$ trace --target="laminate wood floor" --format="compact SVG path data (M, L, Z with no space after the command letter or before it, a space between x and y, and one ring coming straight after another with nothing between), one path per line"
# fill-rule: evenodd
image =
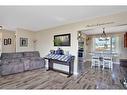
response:
M113 71L112 71L108 69L102 70L103 69L93 68L91 70L90 64L91 63L88 62L84 63L84 69L83 69L81 74L77 76L72 76L68 78L66 77L68 76L57 72L51 71L47 71L44 69L39 69L25 72L11 75L4 76L0 77L0 89L124 89L120 82L120 79L122 79L125 72L125 68L118 66L120 65L115 65Z

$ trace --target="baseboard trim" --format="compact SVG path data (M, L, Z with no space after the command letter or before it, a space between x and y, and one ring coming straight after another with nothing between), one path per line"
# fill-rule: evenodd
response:
M75 74L77 77L78 73L79 72L74 72L74 76Z

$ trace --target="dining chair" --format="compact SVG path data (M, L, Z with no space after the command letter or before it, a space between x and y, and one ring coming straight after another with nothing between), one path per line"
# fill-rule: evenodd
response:
M95 66L101 67L100 66L99 56L97 54L93 54L95 55L92 55L92 60L91 69L94 65Z
M113 66L113 62L112 57L111 55L107 55L103 57L103 69L105 69L105 67L106 67L112 70Z

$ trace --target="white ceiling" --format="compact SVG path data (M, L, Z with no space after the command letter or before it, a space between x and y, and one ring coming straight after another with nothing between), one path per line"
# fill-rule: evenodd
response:
M38 30L50 28L55 27L61 25L67 24L79 21L96 17L101 16L108 15L125 11L127 11L127 6L0 6L0 25L2 25L5 29L9 29L13 30L16 28L22 28L36 31Z
M124 26L120 26L108 27L105 28L105 33L114 33L127 32L127 25L122 25ZM88 35L90 35L101 34L103 32L103 28L97 28L93 29L83 30L82 32Z

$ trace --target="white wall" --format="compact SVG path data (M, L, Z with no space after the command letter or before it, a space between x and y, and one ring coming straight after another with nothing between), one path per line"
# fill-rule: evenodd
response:
M35 50L35 46L36 46L33 41L35 40L35 33L31 31L23 29L19 29L19 27L16 31L6 30L1 30L0 33L0 37L2 41L2 47L1 45L2 48L0 50L2 50L2 53L17 52L30 51L34 51ZM20 37L27 38L28 38L28 46L26 47L20 47ZM4 39L9 39L7 38L11 38L11 44L9 45L4 45Z
M30 51L34 51L34 45L33 41L35 40L34 37L34 35L35 33L31 31L23 29L19 29L19 27L16 32L16 52ZM28 38L28 46L26 47L20 47L20 37L24 38Z
M124 13L116 14L108 16L94 18L94 19L87 20L71 24L64 25L57 27L44 30L41 30L36 33L36 38L37 42L36 46L36 50L40 51L41 55L41 57L43 57L48 54L50 50L55 49L57 49L57 47L54 47L53 44L53 36L57 34L60 34L71 33L71 47L60 47L65 50L69 50L72 55L76 56L76 57L74 65L74 72L76 75L77 71L77 67L78 63L77 58L78 44L77 35L77 31L82 30L93 28L97 28L95 27L87 27L87 25L92 25L92 24L94 25L102 23L113 22L114 22L113 24L109 25L104 25L100 27L113 26L116 24L123 23L127 23L127 18L126 20L127 14L127 12ZM67 69L62 67L59 66L59 68L63 68L65 70Z
M15 52L15 47L16 49L15 44L15 31L6 30L2 30L2 53ZM11 38L11 44L8 45L4 45L4 39L9 39L7 38Z
M77 67L78 63L77 58L78 48L77 31L82 30L93 28L96 28L96 26L92 27L87 27L87 25L94 25L103 23L114 22L113 24L109 25L104 25L100 27L113 26L116 24L123 23L127 23L127 18L126 20L127 14L127 12L124 13L121 13L108 16L94 18L94 19L87 20L75 23L64 25L57 27L44 30L41 30L35 33L31 31L22 29L17 29L16 34L16 52L27 51L31 51L35 50L39 51L41 55L41 57L43 57L48 54L50 50L55 49L57 49L57 47L54 47L53 40L54 35L65 34L70 33L71 35L71 46L69 47L59 47L66 51L70 51L70 54L74 55L76 58L75 57L74 68L74 72L76 75L77 71ZM20 47L20 37L27 38L28 38L28 47ZM66 67L56 66L56 68L61 68L65 70L68 68ZM37 40L36 45L34 45L33 41L36 40ZM34 46L36 46L36 50L35 47ZM125 51L127 50L125 49L124 49ZM7 48L3 48L5 49ZM7 50L3 50L5 51Z
M76 57L75 60L74 68L75 66L74 70L76 74L77 72L77 52L78 46L77 48L78 44L77 46L78 42L77 37L77 32L71 28L71 29L64 28L64 29L59 28L57 29L53 29L44 31L40 32L42 31L36 33L37 45L36 50L39 51L40 51L41 57L42 57L46 56L49 52L51 50L55 50L59 47L56 46L54 46L54 41L53 43L54 37L54 35L66 34L70 33L71 35L71 46L67 46L63 47L65 46L60 47L61 48L65 51L69 51L70 53L71 54L75 56ZM66 66L56 65L54 66L58 69L61 68L63 70L68 71L68 67Z
M86 61L91 61L91 57L92 58L90 54L88 53L93 52L93 38L89 36L89 40L87 42L88 44L86 46Z

